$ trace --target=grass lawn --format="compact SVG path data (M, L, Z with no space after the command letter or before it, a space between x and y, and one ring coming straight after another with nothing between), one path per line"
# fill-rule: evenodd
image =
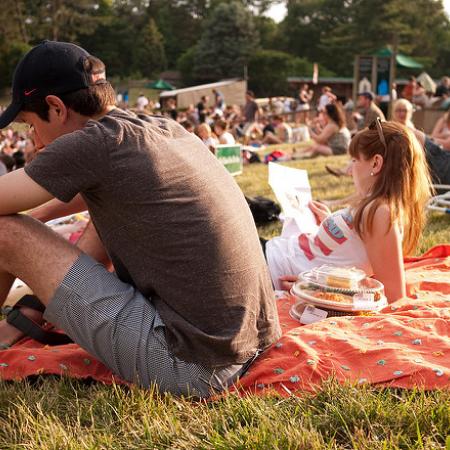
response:
M163 397L148 391L118 386L106 386L47 377L26 382L2 383L0 391L0 449L192 449L416 449L450 449L450 391L427 392L420 390L405 391L357 386L341 386L329 379L318 394L283 399L276 396L239 398L232 395L211 403L197 403L168 396ZM292 166L308 169L315 199L334 199L350 193L352 189L351 180L337 179L324 174L324 163L337 164L344 163L345 156L293 162ZM237 180L247 195L273 196L267 184L267 167L263 165L249 165ZM450 216L435 214L431 216L419 249L419 253L437 243L450 242ZM279 231L279 225L271 225L260 230L261 235L268 237Z

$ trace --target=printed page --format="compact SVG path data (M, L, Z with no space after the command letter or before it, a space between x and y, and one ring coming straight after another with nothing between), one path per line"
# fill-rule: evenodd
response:
M316 233L318 228L313 214L308 205L312 198L308 175L306 170L290 168L279 164L270 162L269 165L269 183L283 211L284 219L282 237L288 237L295 234L304 233Z

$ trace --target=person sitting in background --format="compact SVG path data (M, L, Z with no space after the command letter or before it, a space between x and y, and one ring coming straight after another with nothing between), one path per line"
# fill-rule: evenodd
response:
M405 126L413 131L423 148L432 179L433 183L438 184L450 184L450 152L445 150L450 150L450 138L447 149L439 140L434 140L421 131L416 129L412 121L413 105L407 100L402 98L395 102L392 109L392 120L395 122ZM325 165L325 169L334 176L350 175L351 163L343 168L333 168ZM329 205L346 204L351 200L351 197L339 200L328 202Z
M148 105L149 103L149 101L147 97L141 92L137 98L136 103L136 109L139 111L144 111Z
M406 99L402 98L394 102L392 109L392 120L405 126L411 129L411 130L415 130L415 127L411 120L413 112L413 105ZM345 167L337 168L326 165L325 168L327 172L333 175L338 177L342 176L351 175L350 173L351 163L348 163Z
M272 117L272 122L275 132L267 131L262 141L263 144L269 144L267 145L275 144L279 144L290 143L292 140L292 129L289 125L285 123L284 118L280 115L276 115Z
M417 83L415 77L411 75L408 82L401 92L401 96L409 101L412 101L413 93Z
M217 120L214 125L214 132L217 137L218 137L219 143L219 144L226 145L235 145L235 140L233 136L228 130L228 123L224 120Z
M422 107L422 108L428 106L429 100L425 89L419 81L417 81L413 89L413 94L411 102L416 105Z
M425 221L425 206L431 195L429 174L422 148L413 132L405 127L394 122L381 122L378 118L370 127L356 134L350 144L349 152L352 158L351 170L356 192L353 206L331 213L327 206L319 202L310 202L310 208L316 217L319 228L315 235L301 233L277 237L262 242L273 283L276 289L289 289L300 273L323 264L356 267L365 271L368 276L372 276L384 284L386 296L390 303L406 296L406 285L402 256L412 254L420 238Z
M336 100L336 96L332 93L332 89L328 86L324 86L322 89L322 94L319 99L317 110L320 112L324 110L326 105L335 101Z
M352 116L355 122L357 129L361 130L369 126L376 118L380 118L380 120L384 121L385 117L383 113L379 107L375 103L373 94L370 92L362 92L358 94L357 107L362 110L362 114L358 112L354 112Z
M166 104L167 109L167 113L173 120L177 121L178 119L178 115L177 106L175 98L169 98Z
M187 119L182 121L181 120L180 125L182 125L188 132L193 133L195 132L195 128L193 123Z
M206 123L200 123L197 128L196 130L196 134L209 149L212 153L215 153L215 149L218 144L218 140L216 138L213 134L210 126Z
M447 98L450 96L450 78L446 76L444 76L437 87L435 94L436 97L440 97Z
M448 112L443 115L443 116L439 118L435 125L431 134L431 137L436 140L444 140L450 137L450 113Z
M402 98L394 102L392 109L392 120L401 124L413 130L416 128L412 121L412 117L414 108L411 102L406 99Z
M340 107L333 103L326 105L323 115L323 118L325 126L319 134L312 129L310 129L310 133L311 137L314 142L312 146L304 148L300 153L311 153L312 156L317 155L333 155L346 154L351 138L350 132L346 126L345 113Z

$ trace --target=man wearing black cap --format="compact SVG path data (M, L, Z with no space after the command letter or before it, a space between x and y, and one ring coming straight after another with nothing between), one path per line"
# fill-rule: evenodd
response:
M42 336L36 329L45 306L44 318L63 330L76 342L126 380L146 386L156 382L161 391L207 397L213 391L222 390L242 374L257 354L275 341L280 334L272 288L251 214L241 192L232 178L203 144L174 121L159 117L138 116L114 107L115 93L107 80L102 62L73 44L46 41L31 50L17 66L13 81L13 101L0 118L0 129L14 120L25 122L32 127L38 154L29 165L0 178L0 300L4 301L15 276L27 283L41 302L29 301L8 315L8 323L0 323L0 340L4 348L23 335L18 329L34 329L34 336ZM77 247L68 243L39 222L83 209L89 209L92 220ZM116 273L109 273L101 263L110 259ZM15 214L35 208L31 216Z
M373 94L370 92L363 92L358 94L357 103L357 107L361 109L363 113L362 116L359 112L354 113L353 117L356 123L358 130L368 127L377 117L384 121L385 117L383 113L379 107L375 104Z

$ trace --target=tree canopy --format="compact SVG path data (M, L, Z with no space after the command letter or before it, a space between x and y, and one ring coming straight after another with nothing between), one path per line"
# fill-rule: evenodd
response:
M352 76L354 56L358 54L370 54L389 46L417 59L433 77L448 75L450 71L450 21L444 10L442 0L416 0L412 3L400 0L137 0L17 0L3 3L0 12L0 87L8 87L13 70L21 56L33 45L44 39L68 40L79 44L104 61L110 75L121 77L135 77L154 78L164 69L180 69L187 84L233 77L242 77L247 66L250 86L259 94L278 94L277 90L287 90L285 76L311 75L312 63L319 63L320 74L332 73L338 76ZM275 3L285 3L287 10L286 16L279 24L265 14Z

